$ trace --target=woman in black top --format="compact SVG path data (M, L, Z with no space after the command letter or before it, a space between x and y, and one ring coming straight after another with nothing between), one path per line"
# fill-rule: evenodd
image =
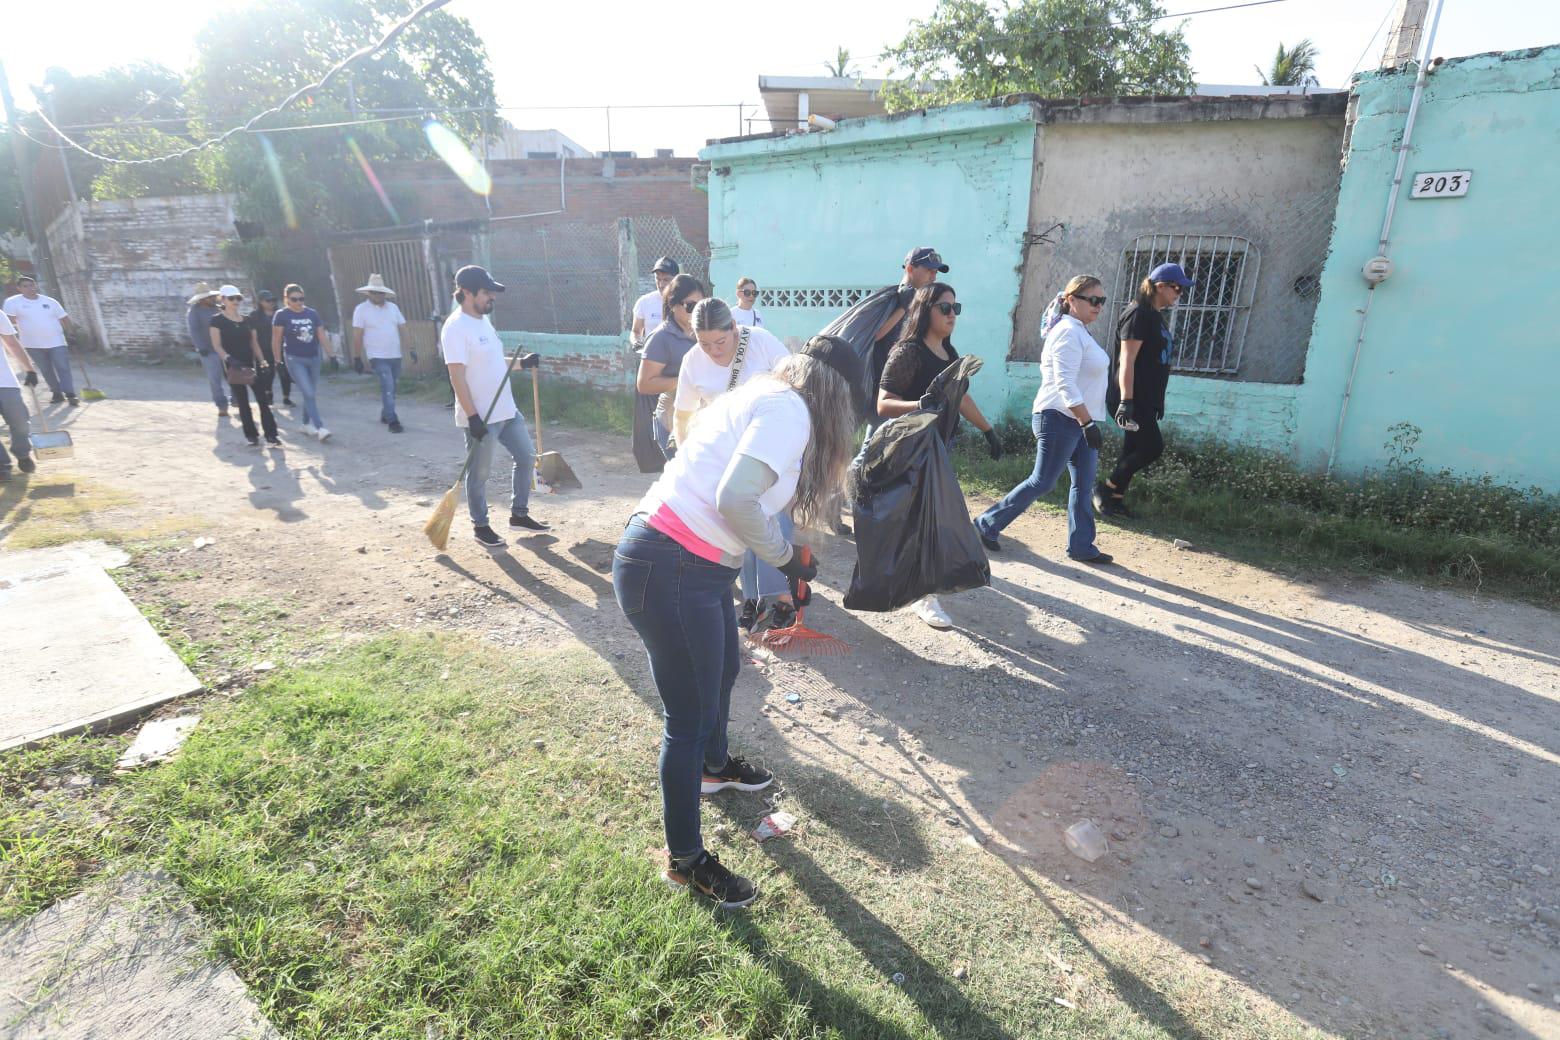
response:
M1123 312L1117 327L1120 344L1116 376L1107 395L1107 406L1113 409L1115 421L1126 433L1116 469L1095 490L1094 502L1101 515L1131 518L1123 498L1134 475L1159 459L1165 446L1158 422L1163 419L1168 378L1173 354L1173 335L1164 322L1163 311L1177 303L1184 291L1194 283L1178 264L1168 263L1158 265L1140 285L1136 300Z
M877 400L878 415L884 421L916 410L938 376L960 356L950 340L962 308L951 285L935 282L915 291L903 328L902 336L890 352L880 381ZM960 406L960 414L982 432L992 459L1001 458L1002 448L990 422L984 417L972 396L966 394ZM928 595L910 607L931 628L949 629L953 623L935 596Z
M230 286L225 286L219 313L211 319L211 339L214 350L222 357L225 370L230 374L237 369L250 368L256 371L254 386L230 383L230 391L249 445L259 447L258 432L249 404L249 392L252 388L260 411L263 430L268 445L280 446L276 423L270 407L271 401L269 386L271 382L266 356L260 349L252 324L239 317L239 305L243 296Z

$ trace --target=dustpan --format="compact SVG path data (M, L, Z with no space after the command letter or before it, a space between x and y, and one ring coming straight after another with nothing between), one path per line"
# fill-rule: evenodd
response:
M537 479L552 488L582 488L582 484L559 452L546 452L542 450L542 418L540 413L539 390L536 368L531 368L535 421L535 436L537 452L535 463Z
M42 432L31 432L29 437L34 457L43 460L56 459L73 457L74 451L71 435L63 430L51 431L35 387L30 387L37 423L42 426Z

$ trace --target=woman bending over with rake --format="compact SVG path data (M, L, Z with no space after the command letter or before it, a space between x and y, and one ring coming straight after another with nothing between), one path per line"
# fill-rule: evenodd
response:
M749 905L758 893L752 881L729 871L702 846L699 795L729 789L757 791L773 782L770 773L727 753L730 696L741 664L738 631L730 589L747 550L794 581L811 581L818 569L806 547L788 543L777 518L788 510L803 527L818 515L833 489L841 485L852 452L853 420L851 390L860 374L858 359L842 344L816 340L768 372L721 396L705 409L628 524L613 557L613 583L617 603L644 643L666 721L659 764L668 855L667 881L731 908Z

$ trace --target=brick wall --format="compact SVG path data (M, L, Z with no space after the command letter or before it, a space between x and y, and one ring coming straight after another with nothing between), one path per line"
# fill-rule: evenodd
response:
M231 196L203 195L77 203L63 211L48 228L62 302L86 336L100 348L113 353L160 354L190 349L185 321L186 302L196 282L245 284L242 272L224 256L223 246L235 237Z
M486 200L466 189L441 161L390 162L376 169L393 200L411 211L399 214L403 220L454 220L547 212L558 208L562 197L566 213L526 219L525 223L609 222L621 217L670 217L676 219L683 237L704 252L708 252L708 198L704 191L692 187L691 171L696 161L692 158L646 159L572 159L562 164L566 174L561 197L559 160L501 160L488 163L494 186Z
M501 331L500 338L506 350L511 352L518 346L541 354L545 361L546 378L558 378L623 392L630 386L633 373L637 371L637 359L631 355L625 338L621 336L578 335Z

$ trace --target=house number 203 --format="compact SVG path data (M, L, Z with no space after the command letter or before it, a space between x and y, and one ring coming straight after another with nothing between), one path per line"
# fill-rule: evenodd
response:
M1471 171L1447 171L1437 172L1415 173L1410 197L1415 199L1424 198L1441 198L1462 197L1467 193L1471 180Z

